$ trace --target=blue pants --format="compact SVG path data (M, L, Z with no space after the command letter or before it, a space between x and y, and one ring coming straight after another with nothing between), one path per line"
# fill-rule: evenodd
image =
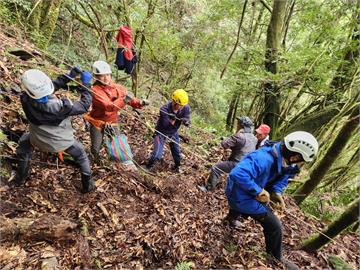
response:
M151 166L157 161L161 159L163 156L164 146L166 141L166 137L160 134L156 134L154 138L153 145L153 151L149 160L148 165ZM179 137L178 133L175 133L174 135L170 137L173 141L169 142L170 149L174 160L175 166L180 166L181 159L181 155L179 143Z

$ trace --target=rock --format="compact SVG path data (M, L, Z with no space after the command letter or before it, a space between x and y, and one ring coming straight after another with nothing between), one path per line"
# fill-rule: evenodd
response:
M58 261L57 261L56 257L52 257L50 258L45 259L42 261L41 268L43 270L57 270L59 269L58 265Z

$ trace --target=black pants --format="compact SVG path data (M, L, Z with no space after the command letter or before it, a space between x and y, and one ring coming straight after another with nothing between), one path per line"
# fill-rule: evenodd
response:
M266 248L266 252L274 256L276 259L281 260L282 258L282 226L281 222L273 213L268 207L267 212L263 214L258 214L254 215L248 214L243 214L235 210L231 209L229 210L228 219L233 220L239 217L240 215L246 218L246 217L250 216L251 217L260 223L263 228L265 238Z
M17 149L17 157L19 160L18 169L18 173L25 177L27 175L29 167L29 161L31 160L33 148L30 142L30 137L28 132L21 137L19 141L19 145ZM82 174L89 175L91 174L90 166L89 162L88 157L82 144L75 140L74 144L68 148L64 151L72 157L77 165L79 166Z

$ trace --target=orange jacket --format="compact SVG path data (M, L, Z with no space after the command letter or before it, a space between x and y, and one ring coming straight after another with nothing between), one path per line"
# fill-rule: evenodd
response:
M118 84L113 83L109 85L94 85L92 88L93 93L92 96L92 110L90 111L90 115L93 119L104 121L108 123L115 123L118 119L117 115L119 108L123 108L127 105L124 101L124 97L126 96L128 92L126 88ZM142 108L140 99L134 98L127 104L135 108Z

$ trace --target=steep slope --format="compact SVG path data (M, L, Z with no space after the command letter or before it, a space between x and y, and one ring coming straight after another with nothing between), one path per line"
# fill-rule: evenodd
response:
M196 189L196 185L204 181L208 171L206 166L216 161L221 154L215 147L208 156L202 156L194 145L194 141L211 141L209 134L198 132L197 138L192 138L189 144L182 143L184 159L184 174L176 174L170 171L171 159L168 148L163 163L158 166L154 176L140 171L127 173L121 165L106 161L106 152L102 152L105 165L92 167L97 186L97 191L83 196L80 192L80 179L78 170L70 165L61 163L57 166L55 157L35 151L32 160L32 167L30 179L24 186L17 188L13 187L7 176L2 178L0 188L2 217L34 219L51 215L75 222L79 226L71 231L72 235L70 239L63 240L33 239L22 237L20 232L10 241L3 241L1 245L0 266L8 269L17 267L37 269L51 258L56 261L61 269L71 269L83 267L97 268L174 268L177 263L182 261L193 262L195 268L234 268L281 269L281 266L265 255L265 244L260 226L250 219L243 221L241 229L231 229L223 220L227 213L227 203L223 193L225 178L217 192L205 194ZM7 134L9 139L15 141L26 129L26 122L19 101L19 94L15 85L19 83L18 77L21 72L31 67L37 67L52 74L62 72L40 55L24 61L8 52L12 47L24 48L28 51L34 51L34 47L15 33L16 39L0 32L0 60L1 90L0 96L1 120L0 125L3 132ZM317 254L309 254L297 248L303 239L325 226L319 222L304 215L297 207L290 198L286 198L287 204L287 213L278 213L284 225L284 256L292 260L304 268L329 268L326 259L329 254L338 255L355 267L360 267L360 257L358 253L360 242L358 235L348 233L339 237ZM126 112L121 112L124 131L127 135L138 163L142 163L148 156L152 146L152 132L142 121L154 127L156 110L148 108L139 115L128 108ZM10 167L15 164L15 143L5 142L2 148L2 169L10 172ZM89 149L89 134L81 117L74 117L73 122L78 138ZM74 94L60 90L59 95L69 95L75 98Z

